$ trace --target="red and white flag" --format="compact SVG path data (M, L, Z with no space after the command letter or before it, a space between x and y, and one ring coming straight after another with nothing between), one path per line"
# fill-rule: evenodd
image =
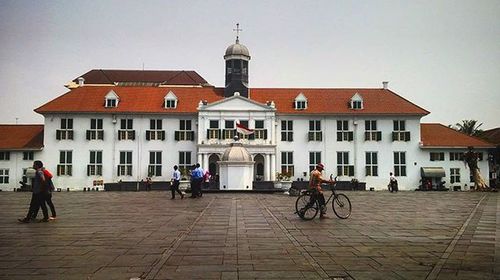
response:
M246 127L239 123L236 123L237 131L237 132L242 134L245 135L249 135L254 133L254 130L252 129L250 129Z

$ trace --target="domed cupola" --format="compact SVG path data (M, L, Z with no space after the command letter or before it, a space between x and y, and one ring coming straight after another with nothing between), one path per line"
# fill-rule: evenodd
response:
M224 57L226 65L225 74L225 87L224 96L229 97L233 96L235 92L239 92L241 96L248 97L248 76L249 70L248 63L251 58L247 47L239 43L239 31L241 31L238 23L236 27L238 28L234 29L237 33L236 41L235 44L230 45L226 50Z

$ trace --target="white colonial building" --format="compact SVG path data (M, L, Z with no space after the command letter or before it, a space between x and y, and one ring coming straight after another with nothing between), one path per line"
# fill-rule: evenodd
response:
M92 70L75 79L67 85L70 91L34 110L45 117L44 126L21 139L7 130L8 126L0 126L0 189L9 190L18 187L18 181L23 179L23 169L31 165L32 159L41 159L55 174L55 184L62 188L79 189L120 181L140 181L151 175L154 181L170 181L172 166L179 165L183 170L198 162L213 174L219 174L221 157L237 133L236 124L241 124L255 132L248 136L240 134L240 141L250 154L253 162L253 181L276 181L278 172L290 175L292 180L308 180L310 170L320 161L326 165L326 173L338 175L340 180L347 181L354 179L365 182L367 188L386 189L390 172L395 173L401 189L409 190L417 188L422 177L446 182L446 187L470 185L469 172L462 160L463 154L470 145L486 159L486 149L493 146L486 142L457 132L440 124L421 124L421 118L430 113L391 91L385 81L381 88L322 89L318 88L250 88L248 82L250 56L248 49L238 41L228 47L224 57L226 65L226 83L224 88L214 87L193 71ZM479 164L483 177L488 178L488 163L483 159ZM32 138L40 137L43 129L43 141L29 143Z

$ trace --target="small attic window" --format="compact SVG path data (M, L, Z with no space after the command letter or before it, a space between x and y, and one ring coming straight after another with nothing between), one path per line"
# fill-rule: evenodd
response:
M358 110L364 109L363 108L363 100L361 96L357 92L352 98L351 96L350 104L349 104L351 109Z
M307 99L303 93L299 93L299 95L295 98L294 103L294 108L297 110L303 110L307 109Z
M118 95L113 91L110 91L105 97L105 107L107 108L111 108L118 107L119 99Z
M168 109L173 109L177 107L178 100L175 94L171 91L169 91L165 97L165 108Z

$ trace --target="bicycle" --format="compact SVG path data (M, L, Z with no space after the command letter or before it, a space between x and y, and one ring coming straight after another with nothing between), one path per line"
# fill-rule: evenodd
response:
M299 196L296 201L295 207L296 209L296 213L301 219L306 220L311 220L315 218L320 209L319 201L316 197L317 191L315 190L304 190ZM331 184L331 188L332 192L330 196L325 203L325 208L333 197L332 203L332 207L333 211L338 218L343 219L347 219L351 214L351 204L349 199L346 195L335 192L335 188L336 182L337 177L335 177L335 183ZM330 179L332 179L333 175L330 175Z

